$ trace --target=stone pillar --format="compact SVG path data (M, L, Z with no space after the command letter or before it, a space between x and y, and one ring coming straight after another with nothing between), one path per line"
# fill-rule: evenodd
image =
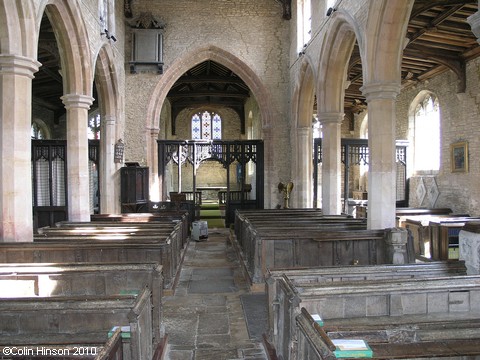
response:
M408 233L407 229L403 228L391 228L386 232L386 236L385 240L387 245L386 257L386 263L391 264L403 264L408 263L407 254L407 245Z
M477 11L477 12L467 18L467 22L470 24L472 31L477 38L477 41L480 45L480 11ZM480 9L480 0L478 2Z
M395 100L400 90L400 85L396 83L390 83L388 84L370 84L362 87L362 91L366 98L368 105L368 130L369 162L368 205L367 228L372 229L390 228L395 226L396 192L396 158L395 135L395 124L396 120L395 109Z
M262 130L262 136L264 143L264 204L265 208L271 208L273 202L280 204L283 204L283 200L276 201L275 199L280 199L278 196L278 189L277 185L280 180L278 178L274 171L274 158L273 135L273 131L272 127L263 127ZM276 193L274 198L273 193Z
M33 242L32 182L31 157L31 128L32 84L33 74L38 71L40 63L32 59L14 55L0 55L0 153L0 241L9 242Z
M469 230L462 229L459 234L459 260L465 261L465 265L467 270L467 275L480 275L480 226L474 226L473 229L467 229Z
M100 142L101 149L100 154L101 158L100 165L100 212L113 214L116 213L116 204L119 199L115 196L115 192L119 185L117 186L115 177L116 167L114 160L114 152L116 140L115 137L116 134L115 129L116 120L114 116L104 116L102 119L102 128L103 126L102 136Z
M340 113L319 113L318 118L322 126L322 212L327 215L336 215L342 213L341 198L341 176L342 172L341 163L341 123L344 115Z
M162 196L163 190L162 192L163 185L160 183L158 163L159 163L158 154L158 145L157 141L159 136L160 129L158 127L154 128L150 128L150 142L153 146L150 147L151 153L149 157L150 160L148 166L149 166L150 180L150 190L149 188L150 199L153 201L158 201L162 200L163 195Z
M88 148L88 110L93 102L93 98L89 96L76 94L68 94L61 97L67 111L67 169L68 191L67 195L68 203L68 217L70 221L90 221L89 192Z
M296 154L297 158L293 168L295 172L293 175L294 189L292 195L294 207L301 208L305 208L312 207L312 191L313 181L312 176L313 172L312 153L312 127L302 127L296 129L297 145Z

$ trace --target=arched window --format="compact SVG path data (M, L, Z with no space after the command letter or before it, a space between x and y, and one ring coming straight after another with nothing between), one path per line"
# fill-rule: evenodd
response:
M48 139L49 138L49 134L48 129L46 125L43 121L39 120L35 120L32 122L31 129L31 139L42 140Z
M100 139L101 123L101 119L100 114L96 113L98 114L91 114L89 118L88 125L88 139L92 139L96 140Z
M311 28L311 0L297 0L297 44L298 52L303 51L303 47L310 41L312 29Z
M222 121L221 117L217 113L206 111L202 112L199 112L193 115L191 120L192 134L192 139L215 140L222 138Z
M433 94L428 93L422 97L416 106L414 111L413 118L414 166L415 171L438 171L440 167L440 116L438 100Z

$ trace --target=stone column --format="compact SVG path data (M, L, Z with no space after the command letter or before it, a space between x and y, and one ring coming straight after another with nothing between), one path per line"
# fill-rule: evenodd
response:
M467 226L462 229L459 233L459 260L464 260L467 271L467 275L480 275L480 224L471 224L467 223Z
M408 233L407 229L401 228L391 228L386 232L385 236L385 241L387 245L386 258L386 263L391 264L403 264L408 263L407 252L407 245Z
M366 98L368 105L368 130L369 162L368 205L367 227L370 229L390 228L395 226L396 192L396 167L395 126L396 119L395 110L395 100L400 91L400 85L396 83L388 83L384 84L370 84L362 87L362 91Z
M40 63L32 59L14 55L0 55L0 153L0 241L9 242L33 242L32 182L31 157L31 128L32 84L33 74L38 71Z
M342 213L341 198L341 176L342 172L341 163L341 123L344 115L340 113L319 113L318 118L322 126L322 212L327 215L334 215Z
M103 126L102 136L100 142L101 146L100 153L101 160L100 165L100 213L109 213L111 214L116 213L116 204L118 199L115 195L118 188L115 175L116 171L116 166L114 160L114 150L116 141L115 136L116 135L115 128L116 120L114 116L109 115L102 117L102 128Z
M279 199L278 194L278 190L277 185L280 180L278 178L274 171L274 158L273 135L273 129L270 127L262 128L262 136L264 143L264 204L265 208L271 208L273 202L279 202L274 199ZM275 197L272 195L275 191ZM279 204L284 204L280 201Z
M88 148L88 111L93 102L93 98L89 96L76 94L68 94L61 97L67 111L67 168L68 192L67 196L68 204L68 217L70 221L90 221L89 192Z
M472 31L477 38L477 41L480 45L480 11L477 11L477 12L467 18L467 22L470 24ZM478 2L480 9L480 0Z
M151 149L151 153L149 157L150 161L148 165L150 174L150 187L149 191L150 197L152 201L158 201L162 200L164 201L167 199L163 199L163 193L162 189L164 185L160 183L158 163L159 163L158 154L158 145L157 141L159 136L160 129L157 127L154 128L150 128L150 143L153 145L149 148Z
M312 150L313 143L312 136L312 127L301 127L296 129L297 145L296 158L296 164L294 164L294 187L292 195L294 207L303 208L312 207L312 188L313 184L312 173L313 175Z

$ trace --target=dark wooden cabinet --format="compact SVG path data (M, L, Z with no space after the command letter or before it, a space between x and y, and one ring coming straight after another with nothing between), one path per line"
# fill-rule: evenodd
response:
M121 203L122 213L143 212L148 212L149 190L149 168L140 166L132 165L134 166L126 166L121 168Z

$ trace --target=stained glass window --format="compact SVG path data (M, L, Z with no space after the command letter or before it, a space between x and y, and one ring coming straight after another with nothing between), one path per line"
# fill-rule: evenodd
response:
M88 139L100 139L101 118L99 114L98 114L91 116L88 122Z
M221 116L217 114L212 112L205 111L203 112L199 112L193 115L191 120L192 132L192 139L199 139L210 140L221 139L222 131L222 121Z

